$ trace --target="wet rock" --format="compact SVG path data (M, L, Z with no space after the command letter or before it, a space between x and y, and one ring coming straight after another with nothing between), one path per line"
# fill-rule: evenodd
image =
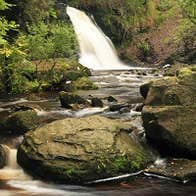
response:
M196 162L195 160L181 159L170 159L169 161L168 159L163 167L161 166L159 167L152 165L145 170L145 172L149 173L163 176L178 180L182 181L183 182L192 181L196 180Z
M91 100L91 106L94 107L103 107L104 106L103 101L99 98L93 97Z
M108 102L117 102L117 100L112 96L110 96L107 98Z
M53 122L26 134L25 138L22 144L19 148L17 157L19 163L25 170L43 178L56 181L61 181L65 183L83 183L99 179L137 171L145 167L150 158L148 154L138 142L135 142L130 135L131 124L116 120L117 121L98 116L93 116L89 117L76 119L70 118Z
M131 109L129 108L131 107L124 107L120 109L119 112L121 114L125 113L129 113Z
M192 115L196 113L196 106L182 107L184 106L161 106L157 107L145 106L142 112L143 124L146 131L146 136L149 140L152 143L163 153L167 155L168 154L173 156L177 156L188 157L196 158L196 115Z
M59 94L59 96L62 107L67 108L72 108L71 105L72 104L85 104L87 103L85 99L84 99L80 96L76 94L72 93L68 93L68 92L61 91Z
M139 112L141 112L144 106L144 104L143 103L139 103L135 105L134 110L134 111Z
M7 157L8 151L5 145L0 144L0 169L2 169L5 165L6 167L7 161Z
M35 129L39 124L39 120L36 112L32 110L28 110L24 111L18 111L11 114L6 118L2 121L0 123L0 130L1 134L15 134L19 135L23 134L28 131L31 130Z
M144 126L148 140L158 148L160 152L168 155L184 157L196 158L196 114L196 104L196 71L195 67L190 67L178 71L176 77L165 77L161 79L151 82L145 101L145 106L142 112L142 117Z
M109 110L113 112L115 111L119 111L123 109L124 107L124 109L127 108L130 110L131 106L130 104L118 103L120 104L114 104L110 105Z
M140 93L144 98L145 100L146 98L148 93L152 82L147 82L149 83L146 83L140 86Z
M20 104L13 105L11 108L12 112L23 111L31 110L35 111L42 110L42 109L39 105L30 103L18 103Z

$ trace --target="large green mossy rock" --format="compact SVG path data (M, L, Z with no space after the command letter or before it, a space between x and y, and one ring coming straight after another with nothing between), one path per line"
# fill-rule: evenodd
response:
M23 134L28 131L31 130L35 129L39 124L39 119L36 112L32 110L28 110L24 111L18 111L11 114L7 117L1 122L0 123L0 133L3 134L14 134L19 135Z
M167 154L174 156L188 157L192 158L196 158L196 69L194 65L193 67L185 68L178 71L176 77L165 77L161 79L156 80L148 84L148 91L143 93L145 100L145 106L142 112L142 116L144 127L146 131L146 135L149 141L159 148L162 153ZM143 91L145 85L139 90Z
M130 135L131 129L130 124L105 118L100 116L92 116L78 119L70 118L53 122L26 134L23 142L19 148L17 158L18 156L18 162L24 169L33 174L49 180L60 181L66 183L83 183L99 179L137 171L144 168L150 159L148 154L139 143L135 142Z
M145 104L153 106L158 105L191 105L196 103L196 69L195 67L191 67L189 68L185 68L178 71L177 72L177 76L173 77L165 77L142 85L140 88L141 95L145 98Z

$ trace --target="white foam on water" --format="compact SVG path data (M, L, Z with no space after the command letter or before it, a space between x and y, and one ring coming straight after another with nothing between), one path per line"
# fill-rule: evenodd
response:
M38 116L44 116L57 115L61 115L67 117L72 117L73 116L73 112L69 110L54 110L50 111L40 110L36 110Z
M59 187L51 184L47 184L41 181L36 180L22 181L16 180L12 180L7 182L8 185L15 188L21 189L21 191L17 191L23 194L27 193L26 194L30 193L33 195L37 195L39 194L40 196L42 195L55 196L59 195L58 196L78 196L88 196L92 194L87 193L75 192L75 191L74 187L73 190L69 190L69 188L71 189L72 187L68 185L67 190L64 190L60 189L60 185ZM79 187L78 187L78 188L82 189ZM65 187L66 189L66 186Z
M157 158L154 163L154 165L158 168L165 168L167 164L166 161L166 159L161 158Z
M86 108L78 111L73 115L78 118L81 117L83 117L89 115L98 114L103 112L107 110L108 108L109 107L105 107L101 108L99 107L96 107L92 108Z

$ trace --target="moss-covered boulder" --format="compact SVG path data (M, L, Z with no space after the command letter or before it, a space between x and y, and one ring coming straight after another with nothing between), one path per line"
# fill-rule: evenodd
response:
M162 153L171 155L176 156L196 158L196 103L196 71L195 67L190 67L178 71L176 77L166 77L154 81L150 84L145 101L145 105L142 112L142 116L144 127L146 131L146 135L149 141L159 148Z
M145 99L145 104L148 105L191 105L196 103L196 71L194 67L190 67L192 68L185 68L177 72L177 76L175 77L165 77L146 84L142 85L140 89L142 95Z
M131 129L131 124L123 122L119 120L112 120L99 116L92 116L90 117L80 118L76 119L70 118L53 122L26 134L23 142L19 148L17 158L18 156L18 162L24 169L33 174L49 180L60 181L66 183L83 183L94 180L119 175L125 173L129 173L143 169L150 160L148 154L139 143L135 142L130 135Z
M0 144L0 169L4 167L7 163L7 158L8 150L5 145Z
M175 156L180 156L187 157L196 158L196 114L196 105L190 106L185 107L181 106L159 106L153 107L149 106L145 106L142 112L143 123L146 130L146 136L161 152L165 154L169 154Z
M63 91L62 90L59 94L59 96L60 102L62 107L67 108L72 108L72 106L70 105L75 104L84 104L84 105L88 102L85 99L78 95L77 94Z
M0 133L5 134L16 134L18 135L23 134L28 131L31 130L35 129L38 125L39 123L39 119L36 112L32 110L27 110L25 111L18 111L11 114L6 118L2 121L0 123Z

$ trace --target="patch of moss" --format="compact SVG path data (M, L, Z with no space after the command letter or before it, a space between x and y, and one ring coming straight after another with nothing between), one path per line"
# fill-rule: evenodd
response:
M73 83L74 88L78 90L94 90L99 88L89 79L90 78L84 76L84 77L79 78L75 81Z
M96 163L98 165L96 166L99 173L103 175L106 174L106 176L114 176L119 175L125 173L131 173L140 170L145 164L148 160L147 156L146 156L140 152L136 152L138 153L133 157L131 157L128 155L127 154L123 156L124 155L118 155L113 158L109 157L110 155L107 156L105 155L101 157L98 158Z
M11 133L18 134L22 134L26 132L27 131L35 129L38 125L38 117L36 112L31 110L26 110L28 111L19 111L14 113L7 117L4 121L0 123L0 129L3 133L7 134Z

